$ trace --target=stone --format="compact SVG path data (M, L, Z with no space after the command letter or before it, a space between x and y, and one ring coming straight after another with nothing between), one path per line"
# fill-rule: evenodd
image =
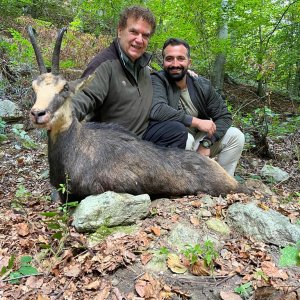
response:
M101 225L94 233L90 234L87 240L88 242L88 247L93 247L98 244L102 241L107 237L111 235L120 234L132 234L138 231L139 227L140 226L135 225L127 226L105 227L107 226Z
M221 234L222 235L229 235L231 231L229 227L226 223L219 219L215 218L212 218L206 221L207 228L208 227L210 229L215 231L216 232Z
M201 208L200 208L198 213L198 217L211 217L212 215L212 214L209 210Z
M257 179L250 178L246 180L244 184L246 184L244 185L250 189L250 190L254 190L260 192L264 195L271 196L273 195L273 193L270 188L261 181Z
M167 240L168 244L173 246L174 245L177 249L179 251L183 250L187 244L193 246L199 243L201 236L201 232L191 227L190 225L179 223L170 231L169 236Z
M76 208L73 215L73 221L72 225L80 232L94 232L102 225L109 227L128 225L132 224L141 219L145 218L149 213L149 208L151 203L150 196L146 194L134 196L129 194L121 194L110 191L97 195L89 196L80 202L80 204Z
M265 164L261 171L261 175L265 177L270 177L276 182L281 182L285 181L289 179L289 174L283 170L280 169L280 168Z
M23 115L18 105L11 101L6 99L0 101L0 116L3 120L8 121L12 121L17 120L23 117Z
M278 246L285 246L292 243L293 244L300 240L300 227L296 225L291 224L288 218L274 210L270 209L266 211L260 208L253 203L246 204L238 203L234 203L229 208L227 214L227 220L231 227L247 236L251 236L257 240L274 244Z
M202 204L203 202L204 207L208 207L208 208L212 207L216 204L215 201L208 195L203 196L201 199Z

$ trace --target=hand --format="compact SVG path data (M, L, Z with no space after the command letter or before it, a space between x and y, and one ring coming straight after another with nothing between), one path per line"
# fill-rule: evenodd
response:
M211 120L204 120L194 117L193 117L191 126L198 129L199 131L206 132L209 138L211 138L213 134L214 134L216 130L216 126L214 122Z
M189 70L187 71L190 76L196 78L198 77L198 74L191 70Z
M198 153L205 156L209 157L210 155L211 150L209 148L205 148L200 145L198 149L197 150Z

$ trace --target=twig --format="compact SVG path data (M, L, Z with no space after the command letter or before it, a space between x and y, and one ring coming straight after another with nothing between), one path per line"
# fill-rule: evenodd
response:
M64 287L61 291L54 299L59 299L60 297L68 287L72 280L71 278L69 281Z
M0 281L2 282L6 282L19 279L25 278L29 277L34 276L44 275L44 273L36 273L38 274L24 275L16 277L3 280Z
M220 281L221 282L216 283L216 287L217 286L232 278L236 275L238 274L236 272L230 276L227 277ZM250 264L252 262L248 261L247 265L238 273L240 273L244 272Z

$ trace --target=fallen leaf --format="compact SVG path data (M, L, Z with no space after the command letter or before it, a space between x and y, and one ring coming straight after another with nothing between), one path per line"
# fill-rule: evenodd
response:
M18 235L22 236L23 237L27 236L29 233L29 228L28 223L18 223L20 224L16 224Z
M180 216L176 214L171 216L171 221L174 223L178 221L179 217Z
M135 289L137 293L140 297L144 297L146 299L150 298L151 299L158 299L159 295L159 294L162 289L160 282L153 277L147 273L145 273L142 277L138 279L135 285Z
M266 211L270 210L269 209L269 207L263 203L258 203L257 206Z
M81 269L79 265L72 265L64 269L64 274L68 277L76 277L81 273Z
M171 253L169 254L168 255L167 261L167 265L171 270L172 272L180 274L185 273L187 270L187 268L182 264L178 255Z
M160 227L156 226L152 226L151 229L151 230L156 236L160 236L161 235L161 231Z
M101 282L98 280L96 280L94 281L89 284L85 286L85 289L90 290L95 290L99 289Z
M221 291L220 294L221 299L224 300L242 300L242 298L238 295L235 293L231 292L227 292Z
M37 300L49 300L51 299L47 296L39 294L37 298Z
M190 269L189 269L192 274L198 276L206 276L210 275L209 269L205 266L205 264L203 260L198 260L196 263L190 266Z
M194 225L196 226L200 224L200 222L198 218L194 216L191 216L190 218L190 222Z
M261 263L261 268L266 275L270 277L276 278L280 278L284 280L288 279L288 276L286 272L277 268L274 263L273 263L269 261L265 261Z
M144 266L145 265L150 261L153 256L153 254L149 253L145 253L140 256L141 262Z
M196 201L192 201L191 204L194 208L198 208L201 207L202 203L200 200L194 200Z
M26 282L26 286L28 286L33 289L35 289L40 288L43 284L43 278L39 278L34 276L31 276L27 278Z

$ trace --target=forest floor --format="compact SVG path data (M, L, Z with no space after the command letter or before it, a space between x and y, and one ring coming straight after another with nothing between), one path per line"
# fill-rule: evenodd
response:
M48 176L47 151L46 139L40 131L33 129L27 133L39 145L35 149L26 149L18 135L12 132L12 124L7 124L6 128L7 140L0 144L0 271L0 299L82 299L112 299L117 300L126 299L198 299L242 299L238 294L233 294L234 288L251 281L252 290L244 286L243 299L299 299L300 275L299 268L278 268L278 262L280 249L274 245L258 242L234 232L226 240L218 258L215 262L213 273L189 269L186 275L173 273L167 267L158 272L146 270L145 264L156 255L154 249L165 249L164 237L176 222L185 221L197 229L204 221L193 217L201 205L202 195L156 201L151 204L156 213L139 222L140 230L134 234L112 235L94 247L89 247L87 243L87 235L76 232L71 225L71 217L66 221L61 221L61 228L52 228L43 213L52 212L53 224L61 207L60 203L51 201L51 189ZM295 153L295 144L299 149L300 129L295 133L287 135L282 139L267 139L274 158L268 160L261 158L249 151L244 152L237 173L240 178L245 179L257 175L265 163L277 166L291 174L291 179L277 184L265 182L273 191L273 197L256 198L265 205L279 211L290 218L293 223L299 221L299 198L300 166L299 157ZM226 85L226 91L235 108L252 112L255 108L265 106L249 87L238 85ZM273 111L281 115L299 113L299 105L279 95L272 94L266 101ZM230 195L225 198L227 205L211 208L211 215L224 220L228 207L234 202L250 202L254 196L238 195ZM25 265L35 267L39 273L34 276L27 276L17 272ZM52 235L62 230L62 238L58 239ZM15 284L11 280L11 274L20 277ZM33 259L24 263L24 256L29 256ZM27 123L25 118L18 123ZM29 113L24 110L24 117Z

